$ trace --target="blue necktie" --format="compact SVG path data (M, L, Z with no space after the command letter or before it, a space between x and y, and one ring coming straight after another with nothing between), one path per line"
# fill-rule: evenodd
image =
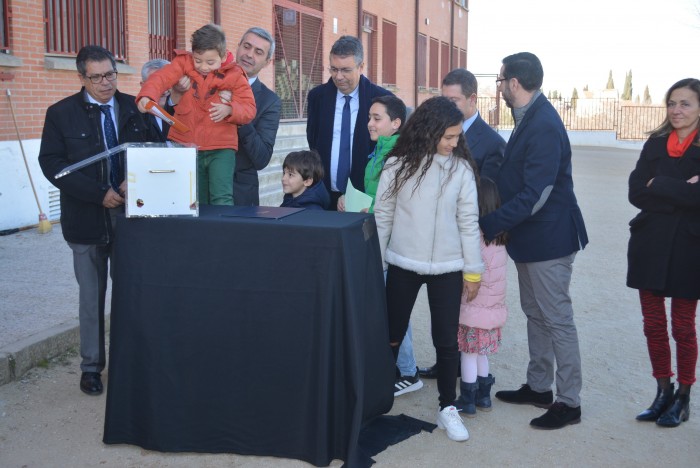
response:
M100 109L104 115L104 131L108 150L120 144L118 142L115 125L110 112L111 105L100 105ZM119 161L119 153L110 155L109 159L110 165L110 183L113 189L119 194L119 185L122 179Z
M345 102L342 113L340 142L339 149L339 155L336 179L336 185L339 191L345 193L349 176L350 176L351 159L350 130L350 104L351 96L345 94Z

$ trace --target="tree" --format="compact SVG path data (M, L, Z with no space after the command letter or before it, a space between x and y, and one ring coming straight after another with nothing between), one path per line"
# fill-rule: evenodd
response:
M612 70L610 70L608 79L606 87L606 89L615 89L615 87L612 74Z
M652 104L652 98L651 98L649 90L648 85L645 87L644 94L643 102L645 105L649 105Z
M571 95L571 106L574 110L576 109L577 99L579 98L577 89L575 88L574 88Z
M626 101L632 100L633 91L632 82L632 71L630 70L626 75L625 82L622 94L621 96L622 100L628 100Z
M552 91L552 98L554 99L558 99L559 97L558 91L557 90L553 90L555 91Z
M587 83L583 88L584 89L582 90L587 92L589 89L589 87Z

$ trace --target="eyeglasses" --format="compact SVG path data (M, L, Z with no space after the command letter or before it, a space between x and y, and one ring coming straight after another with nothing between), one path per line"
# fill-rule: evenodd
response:
M343 68L329 67L328 69L330 73L330 74L334 75L341 74L345 76L350 74L354 71L355 71L357 67L349 68Z
M502 81L507 81L511 78L500 77L497 77L497 79L495 81L498 87Z
M91 76L83 75L93 83L93 84L97 84L101 83L103 79L105 79L110 82L116 81L118 73L115 71L111 71L104 74L89 75Z

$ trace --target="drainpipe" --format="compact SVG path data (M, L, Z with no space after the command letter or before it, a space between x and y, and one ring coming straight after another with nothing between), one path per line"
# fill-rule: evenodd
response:
M358 14L357 27L357 37L361 42L362 40L363 28L363 0L358 0L358 11L357 16Z
M415 10L414 14L415 22L414 47L414 63L417 63L418 49L419 21L420 23L419 12L419 8L420 0L415 0ZM414 109L418 107L418 72L417 67L414 66Z
M222 20L221 19L221 0L213 0L213 22L218 25L221 25Z
M450 30L449 61L450 59L449 67L450 71L452 69L452 65L454 62L453 53L454 55L454 41L455 19L455 6L454 2L451 2L451 19Z

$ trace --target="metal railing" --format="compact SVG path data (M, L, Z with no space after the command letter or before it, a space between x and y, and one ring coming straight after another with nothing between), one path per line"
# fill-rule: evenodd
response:
M567 130L586 131L615 131L618 139L629 140L642 140L647 138L647 133L660 125L665 117L666 111L664 106L635 105L612 98L573 99L551 98L550 102L558 112ZM491 126L502 129L512 128L514 123L511 111L506 105L502 98L490 97L478 97L477 107L481 115Z
M84 45L99 45L112 52L116 59L126 59L126 33L124 0L103 0L99 1L83 0L44 0L44 14L46 41L46 52L51 54L66 55L75 55Z
M176 42L176 22L177 14L175 0L149 0L148 5L148 25L149 47L149 59L157 59L157 58L169 60L173 59Z

